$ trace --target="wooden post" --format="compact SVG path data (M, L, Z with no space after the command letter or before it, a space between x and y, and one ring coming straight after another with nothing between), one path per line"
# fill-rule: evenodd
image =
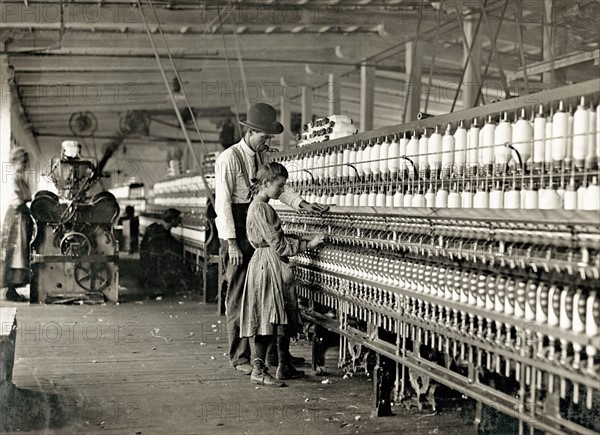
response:
M284 128L283 134L279 135L280 141L280 151L283 151L289 148L291 135L291 117L290 104L286 96L285 87L285 83L282 77L281 82L284 90L280 97L280 121Z
M469 108L477 105L477 90L479 86L479 78L482 75L477 73L481 71L481 39L476 32L476 28L478 17L472 16L465 19L464 23L464 27L466 39L463 43L463 63L468 62L464 77L462 88L462 92L463 108ZM471 57L468 56L469 47L472 47L471 52Z
M6 199L10 197L9 184L6 182L8 177L14 174L14 168L11 167L10 162L11 137L12 95L11 88L9 82L11 76L8 65L7 55L0 55L0 166L1 179L0 188L0 228L1 228L9 205ZM0 49L3 49L3 43L0 43Z
M551 61L554 57L553 42L552 38L553 30L551 26L552 22L552 0L544 0L544 21L542 41L543 59L545 61ZM544 84L553 84L554 71L553 70L543 73L542 78Z
M405 87L406 91L405 96L407 100L405 105L406 111L403 117L405 123L406 122L417 120L417 115L420 111L422 62L422 44L412 41L405 44L405 54L406 74L408 78Z
M312 120L313 109L312 105L313 101L313 89L309 86L301 86L302 93L301 110L302 111L301 116L301 121L302 125L307 124Z
M328 111L327 115L341 114L341 80L338 74L330 73L329 77L326 95L325 96L325 100L328 104Z
M551 61L562 54L560 50L564 50L566 43L566 29L562 28L553 28L554 19L558 14L557 8L561 6L554 4L554 0L544 0L544 14L542 46L543 61ZM544 84L555 85L560 85L566 83L566 78L565 69L554 69L554 68L542 74L542 80Z
M377 362L375 367L373 376L374 388L374 413L376 417L388 416L392 415L391 405L396 366L393 360L378 353L377 352L376 357Z
M361 66L361 73L360 102L360 131L368 131L373 129L374 104L375 76L375 66L369 66L364 62Z

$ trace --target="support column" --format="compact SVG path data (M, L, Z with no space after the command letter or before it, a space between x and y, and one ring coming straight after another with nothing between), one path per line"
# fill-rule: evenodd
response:
M12 95L9 83L10 77L10 72L8 66L8 60L6 55L0 55L0 177L0 229L2 226L8 206L8 199L10 196L9 185L6 181L12 171L10 167L11 129L11 113ZM0 52L3 48L3 44L0 42Z
M339 74L330 73L328 79L328 83L326 96L326 100L328 103L328 111L327 115L341 114L341 80Z
M286 97L285 92L282 92L280 99L280 121L284 128L283 134L279 135L280 141L280 151L283 151L289 148L290 141L291 135L291 115L290 106L289 102ZM282 86L285 88L285 83L282 77L281 82Z
M301 86L302 95L301 96L301 121L302 125L308 124L312 120L313 110L313 89L309 86Z
M361 66L360 107L360 131L368 131L373 129L374 102L375 78L375 66L367 66L365 62Z
M408 78L405 84L406 93L405 112L403 116L404 123L416 120L420 110L421 90L422 60L422 44L412 41L405 44L405 54L406 74Z
M544 22L542 44L543 61L551 61L561 54L561 48L563 51L566 44L566 30L561 28L554 28L553 23L558 11L556 10L559 6L554 4L554 0L544 0ZM565 69L552 69L542 74L542 80L544 84L552 85L556 86L565 84L566 80Z
M464 20L464 28L466 39L463 43L463 63L468 62L464 77L462 88L462 92L463 110L477 105L477 90L479 86L479 80L481 76L481 37L476 32L477 23L479 16L470 16ZM470 59L468 52L472 46Z

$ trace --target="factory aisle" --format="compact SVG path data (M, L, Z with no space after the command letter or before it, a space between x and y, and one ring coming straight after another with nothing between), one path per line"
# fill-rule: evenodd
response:
M95 432L124 434L261 433L458 433L474 433L472 422L473 410L465 407L435 414L430 411L404 410L396 405L394 417L371 419L372 381L364 372L343 380L343 372L336 369L337 351L328 353L327 376L309 375L308 379L289 381L287 388L273 389L251 385L247 377L232 370L225 355L227 338L223 318L215 315L215 305L204 305L189 294L181 294L162 300L148 299L108 305L34 305L18 304L18 329L13 381L17 388L15 395L18 405L12 408L0 431L24 433L91 433ZM293 354L310 359L310 343L303 340L292 347Z

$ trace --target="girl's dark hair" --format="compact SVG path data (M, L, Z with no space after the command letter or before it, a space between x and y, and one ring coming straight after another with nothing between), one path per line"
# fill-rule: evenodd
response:
M288 178L288 172L286 168L281 164L277 162L269 162L264 164L258 169L254 183L251 187L251 192L253 196L258 193L260 185L264 182L268 181L272 181L279 177Z
M180 217L181 213L178 209L173 208L169 208L169 209L163 211L162 218L163 221L167 223L174 223L176 219Z

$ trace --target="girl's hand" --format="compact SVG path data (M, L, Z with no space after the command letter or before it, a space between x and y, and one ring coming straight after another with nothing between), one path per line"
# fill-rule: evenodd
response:
M311 212L317 213L321 213L329 210L330 207L328 205L316 203L309 203L305 201L303 201L299 204L300 209Z
M325 235L321 234L317 234L319 235L315 235L307 244L308 249L309 248L313 248L318 246L324 243L325 241Z
M308 209L313 212L320 213L327 212L330 208L330 206L328 205L316 203L309 203Z

